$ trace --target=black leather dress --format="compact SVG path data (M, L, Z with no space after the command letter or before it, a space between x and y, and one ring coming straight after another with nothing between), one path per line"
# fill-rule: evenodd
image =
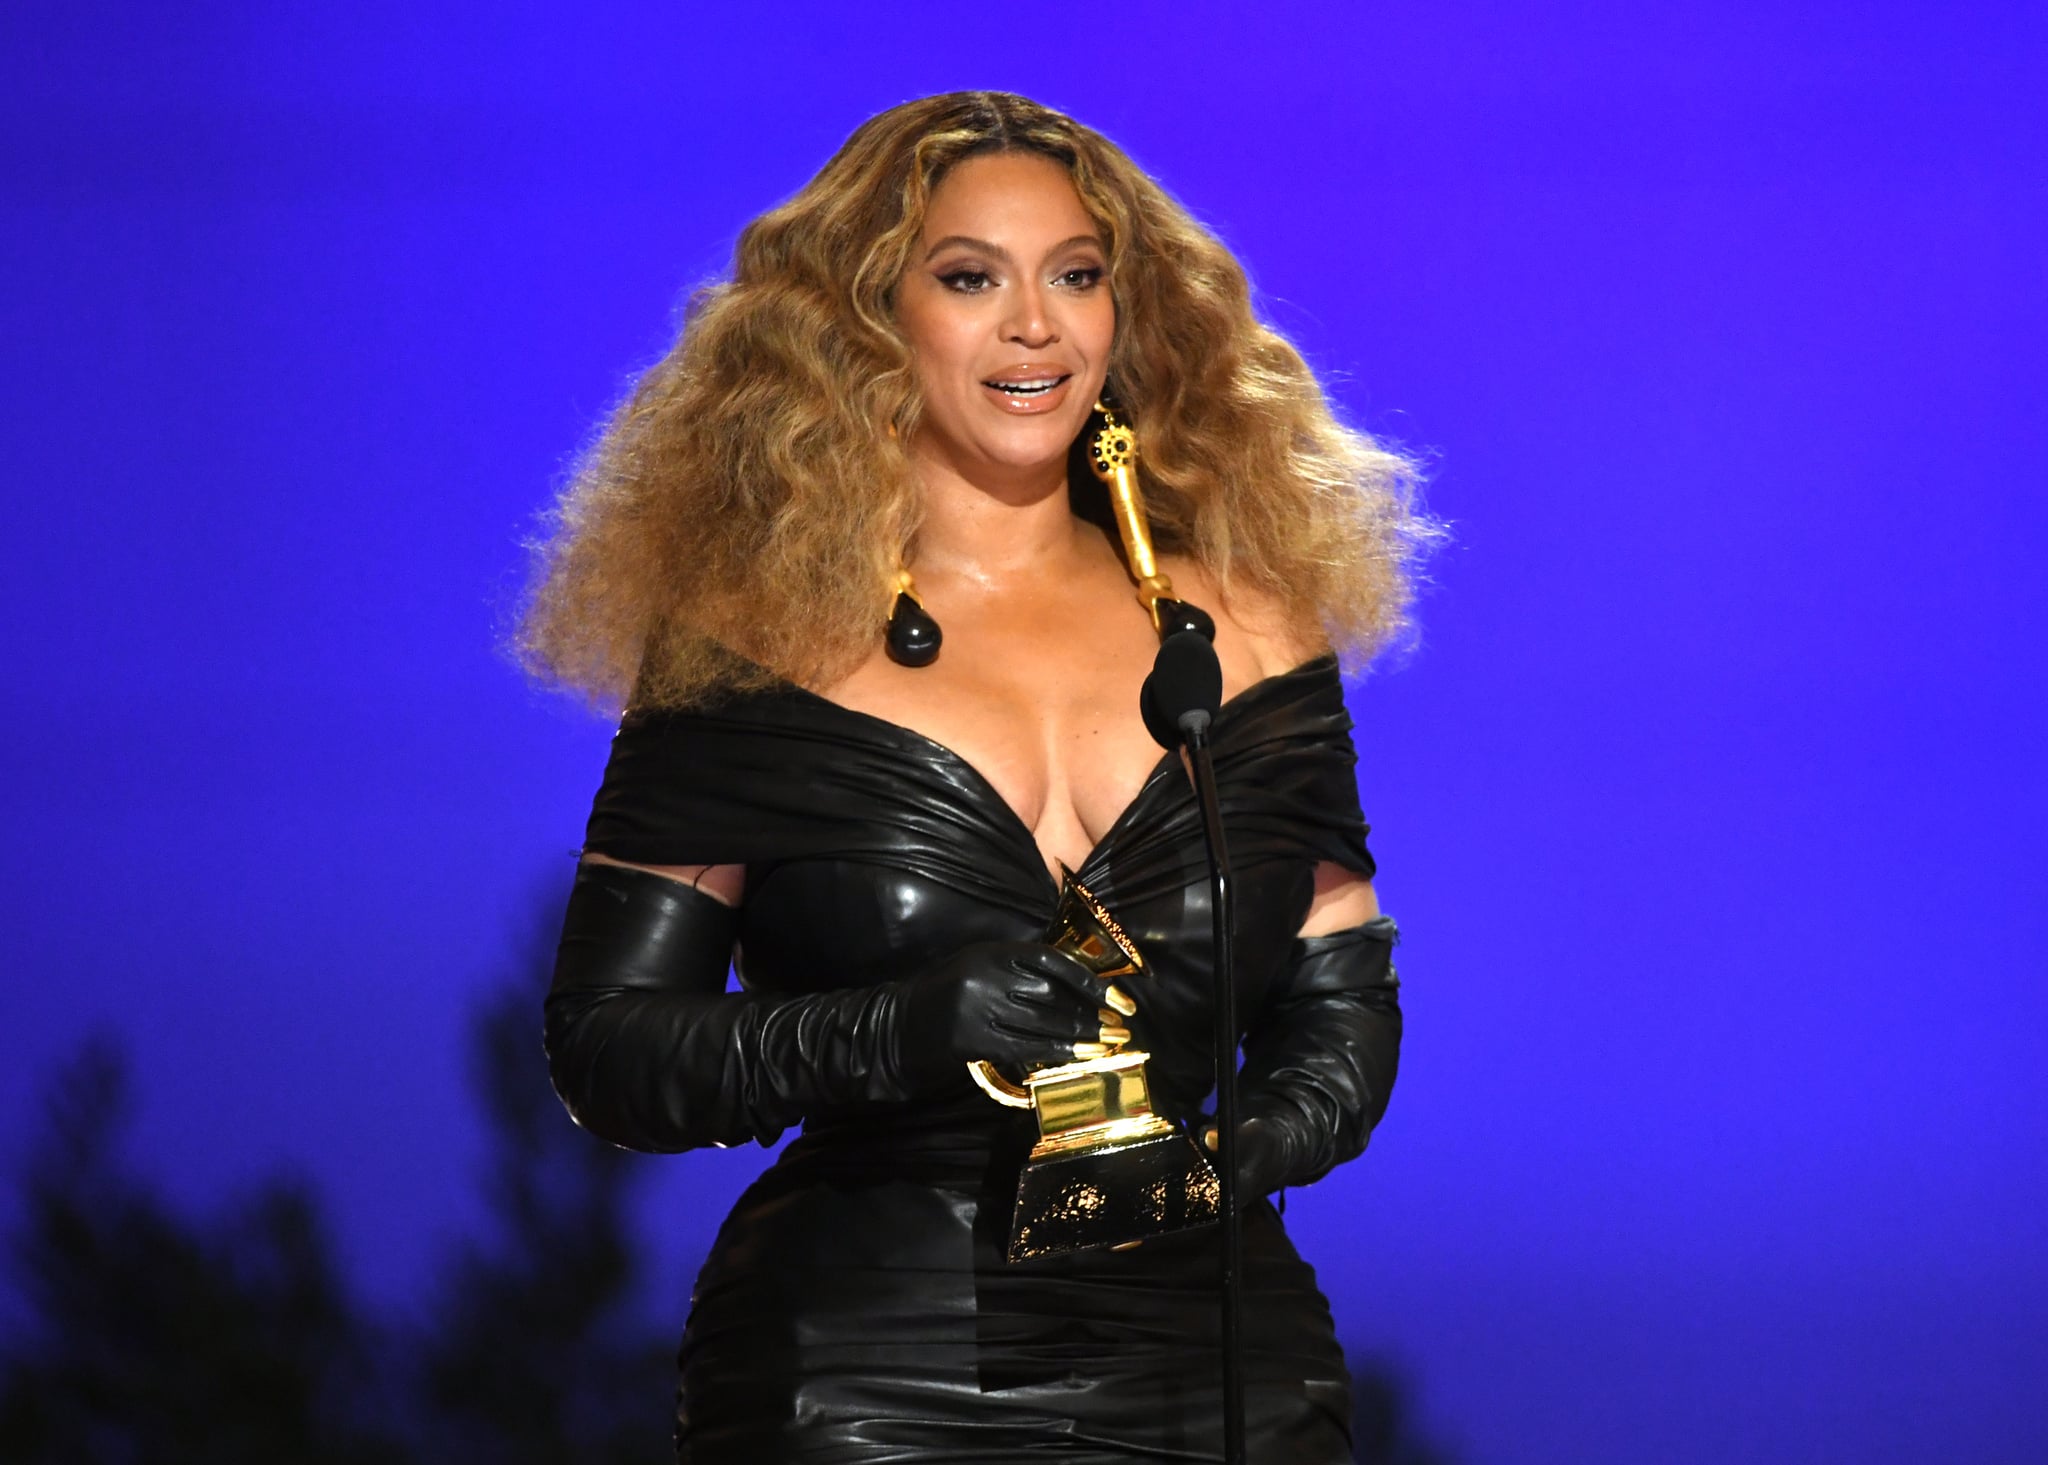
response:
M1216 1460L1221 1446L1217 1228L1149 1240L1136 1250L1083 1252L1010 1265L1003 1256L1019 1164L1035 1133L1029 1115L991 1103L962 1074L957 1092L918 1103L846 1103L805 1113L801 1134L734 1206L698 1279L680 1357L678 1452L693 1462ZM972 766L939 742L791 686L688 712L629 713L619 729L587 829L586 850L637 864L743 863L747 867L735 967L745 990L791 994L899 979L971 940L1038 938L1058 893L1029 829ZM1337 662L1328 654L1252 685L1224 704L1213 727L1216 769L1238 888L1236 967L1248 1073L1256 1068L1321 860L1371 875ZM1077 873L1105 902L1151 962L1132 1025L1161 1113L1192 1120L1211 1090L1209 890L1197 808L1177 757L1165 757ZM1248 1432L1254 1461L1349 1460L1349 1382L1327 1304L1267 1199L1245 1215ZM778 1136L750 1105L750 1076L735 1064L719 1090L723 1126L642 1141L647 1149ZM1308 1014L1281 1036L1294 1044L1361 1040ZM1380 1092L1348 1152L1360 1148L1392 1081L1389 1051Z

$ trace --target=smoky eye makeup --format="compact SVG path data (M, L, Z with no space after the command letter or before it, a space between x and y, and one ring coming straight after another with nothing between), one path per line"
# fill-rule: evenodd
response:
M948 291L965 294L979 294L1003 283L999 268L970 258L947 262L933 269L932 276ZM1076 290L1090 290L1102 284L1108 276L1107 265L1096 256L1086 255L1050 270L1045 279L1053 285Z
M960 265L935 271L935 277L945 288L960 293L972 294L981 293L994 283L992 272L972 265Z

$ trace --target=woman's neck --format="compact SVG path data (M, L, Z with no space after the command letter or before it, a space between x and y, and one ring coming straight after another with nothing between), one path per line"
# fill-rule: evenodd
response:
M1043 473L1019 476L995 488L977 484L947 465L927 460L918 463L924 496L924 516L918 534L914 569L921 579L951 578L987 589L1063 574L1086 549L1081 537L1082 524L1071 512L1063 463L1048 466Z

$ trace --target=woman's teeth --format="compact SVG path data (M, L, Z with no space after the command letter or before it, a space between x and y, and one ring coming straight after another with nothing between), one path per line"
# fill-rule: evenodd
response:
M1066 380L1065 376L1052 379L1026 383L1016 382L990 381L983 384L1007 394L1021 396L1029 396L1040 395L1053 389Z

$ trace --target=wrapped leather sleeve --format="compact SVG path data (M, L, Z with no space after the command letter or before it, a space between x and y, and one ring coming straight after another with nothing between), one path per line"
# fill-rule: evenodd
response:
M1327 935L1295 939L1288 964L1244 1041L1240 1113L1266 1133L1255 1193L1308 1183L1361 1153L1386 1109L1396 1077L1402 1026L1397 977L1390 958L1399 933L1391 917L1379 916L1357 927Z
M907 1098L896 1049L900 984L880 984L784 997L725 989L740 913L711 896L667 877L616 865L580 863L568 903L552 983L544 1008L544 1042L554 1089L578 1124L613 1144L640 1151L668 1152L754 1140L767 1145L817 1105Z

